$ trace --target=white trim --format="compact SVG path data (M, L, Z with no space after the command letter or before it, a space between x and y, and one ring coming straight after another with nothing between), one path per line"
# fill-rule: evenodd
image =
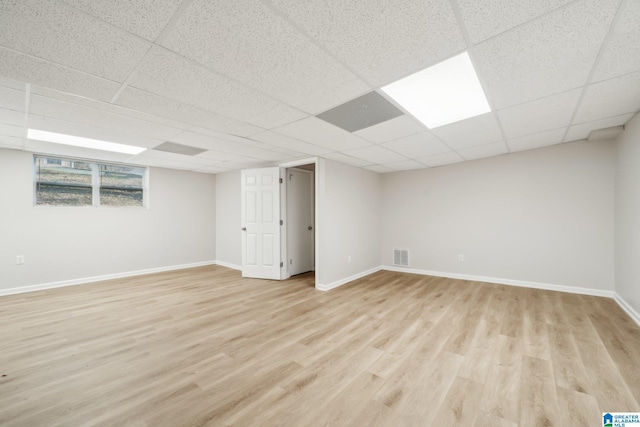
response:
M635 321L638 326L640 326L640 314L626 301L617 293L614 293L614 299L623 310Z
M218 265L232 269L241 271L242 270L242 266L218 260L217 260L213 262Z
M323 291L327 291L338 287L350 282L380 271L383 267L379 266L363 272L358 273L349 277L336 281L326 285L318 283L316 285L316 289Z
M616 292L590 288L577 287L562 285L508 279L452 273L416 269L390 266L382 266L383 270L406 273L442 277L465 280L492 283L531 288L579 294L589 295L613 298Z
M128 272L111 274L106 275L55 282L3 289L0 289L0 296L19 294L29 292L51 289L69 286L84 284L101 281L130 277L149 274L170 271L197 267L217 264L216 260L177 265L140 270Z

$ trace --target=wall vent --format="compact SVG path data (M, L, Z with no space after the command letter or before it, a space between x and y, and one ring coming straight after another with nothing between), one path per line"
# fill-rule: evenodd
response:
M408 267L409 265L408 254L408 250L406 249L393 249L393 265L395 266Z

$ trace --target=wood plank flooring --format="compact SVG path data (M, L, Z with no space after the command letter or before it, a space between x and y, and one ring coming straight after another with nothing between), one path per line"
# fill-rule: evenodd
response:
M602 411L640 411L640 329L611 299L382 271L326 293L314 290L312 274L281 282L241 279L240 273L217 265L0 298L0 426L393 426L601 426Z

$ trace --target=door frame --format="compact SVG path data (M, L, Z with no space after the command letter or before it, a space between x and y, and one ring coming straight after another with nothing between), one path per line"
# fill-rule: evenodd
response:
M315 195L315 171L304 169L297 167L290 167L285 169L284 168L286 184L283 190L286 194L286 207L285 217L289 214L289 210L291 202L290 195L290 186L291 182L289 178L291 173L294 172L306 175L311 180L309 190ZM312 228L311 239L311 243L313 254L311 261L311 271L315 271L315 196L310 200L311 213L313 216L311 223ZM289 249L289 237L291 237L290 221L288 222L284 222L284 230L286 239L286 257L284 261L287 268L286 272L289 277L293 274L289 270L291 264L287 262L292 258Z

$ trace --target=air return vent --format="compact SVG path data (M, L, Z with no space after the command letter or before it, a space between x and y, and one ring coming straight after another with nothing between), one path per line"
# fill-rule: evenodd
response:
M393 249L393 265L396 266L407 267L409 266L408 255L408 250L404 249Z

